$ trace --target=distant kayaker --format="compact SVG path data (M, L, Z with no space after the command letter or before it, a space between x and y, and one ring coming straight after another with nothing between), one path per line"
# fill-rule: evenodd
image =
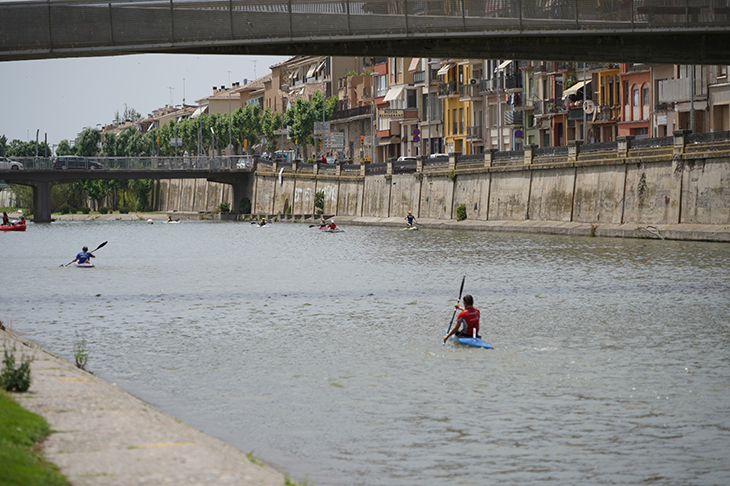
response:
M167 222L169 223L173 221L171 217L171 216L168 215Z
M3 213L2 220L2 225L10 225L8 213L4 211Z
M84 246L81 252L78 253L72 263L77 262L81 264L90 263L90 259L95 257L92 253L88 251L88 247Z
M267 221L265 217L263 217L259 223L259 226L265 226L267 223Z
M463 307L459 303L455 304L455 308L461 310L457 318L456 323L449 333L444 338L444 342L449 339L452 335L457 334L457 336L474 337L479 337L479 331L480 311L473 307L473 297L468 294L463 296Z
M407 220L407 227L412 228L416 222L417 222L415 216L411 213L413 212L409 210L407 215L404 218L404 220Z
M328 226L327 222L324 216L322 216L320 220L319 225L320 229L325 228Z
M337 229L337 225L335 223L334 219L332 219L328 227L329 230L333 230Z

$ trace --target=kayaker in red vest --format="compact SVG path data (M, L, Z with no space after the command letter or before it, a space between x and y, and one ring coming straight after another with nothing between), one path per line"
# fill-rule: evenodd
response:
M468 294L463 296L463 307L458 303L454 306L461 311L458 316L456 323L448 334L444 337L444 341L448 340L452 335L457 334L458 336L473 337L479 337L479 331L480 311L473 307L473 297Z
M335 230L337 227L334 220L332 219L328 227L329 230Z
M78 253L72 263L78 261L78 263L83 264L91 261L90 260L90 259L95 257L92 253L88 251L88 247L84 246L81 252Z
M8 213L4 211L3 213L2 220L2 225L10 225Z

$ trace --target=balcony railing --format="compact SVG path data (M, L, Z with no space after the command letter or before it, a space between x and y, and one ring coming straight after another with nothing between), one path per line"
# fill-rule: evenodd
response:
M460 98L464 99L473 98L478 98L481 96L480 93L479 84L478 83L474 84L468 84L460 86Z
M523 111L506 111L504 114L504 119L505 125L522 126L523 122Z
M480 83L480 92L484 93L488 93L493 92L504 89L503 78L498 77L492 79L482 80Z
M522 89L522 74L518 75L513 75L505 77L505 89Z
M457 84L455 81L444 83L440 83L438 87L438 96L448 96L453 95L458 93Z
M426 76L425 75L425 71L416 71L413 76L413 80L414 84L421 84L425 83Z
M354 108L345 110L339 110L332 113L331 119L333 120L349 118L362 115L369 115L371 112L371 105L365 105L358 107Z
M468 126L467 129L467 140L481 140L483 136L482 134L483 132L483 127L481 126Z

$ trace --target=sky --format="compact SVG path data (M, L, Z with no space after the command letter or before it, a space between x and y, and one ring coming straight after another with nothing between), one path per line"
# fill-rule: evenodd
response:
M73 141L84 128L111 123L118 111L121 116L127 106L136 110L144 117L155 109L167 105L181 105L184 97L186 104L194 105L196 100L212 94L212 86L229 86L235 82L243 83L244 79L252 80L267 74L270 66L286 59L280 56L241 56L166 54L142 54L124 56L58 59L31 61L0 62L0 93L3 99L0 121L0 136L4 134L8 140L36 140L36 131L40 130L38 140L43 141L46 133L49 145L57 145L62 139Z

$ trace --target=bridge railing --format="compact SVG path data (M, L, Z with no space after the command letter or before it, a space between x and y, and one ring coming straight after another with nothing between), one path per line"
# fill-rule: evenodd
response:
M83 157L88 163L81 167L73 167L67 170L82 169L123 170L248 170L253 170L253 163L249 157L233 156L180 156L178 157ZM53 157L13 157L11 159L22 163L25 170L44 170L53 169Z
M70 51L106 47L117 50L127 47L137 49L143 46L166 46L189 43L260 43L267 40L328 38L379 35L403 36L457 33L542 33L546 31L600 32L710 28L727 29L730 9L724 0L478 0L262 0L254 3L247 0L111 0L33 0L0 2L0 55L12 56L22 51Z

